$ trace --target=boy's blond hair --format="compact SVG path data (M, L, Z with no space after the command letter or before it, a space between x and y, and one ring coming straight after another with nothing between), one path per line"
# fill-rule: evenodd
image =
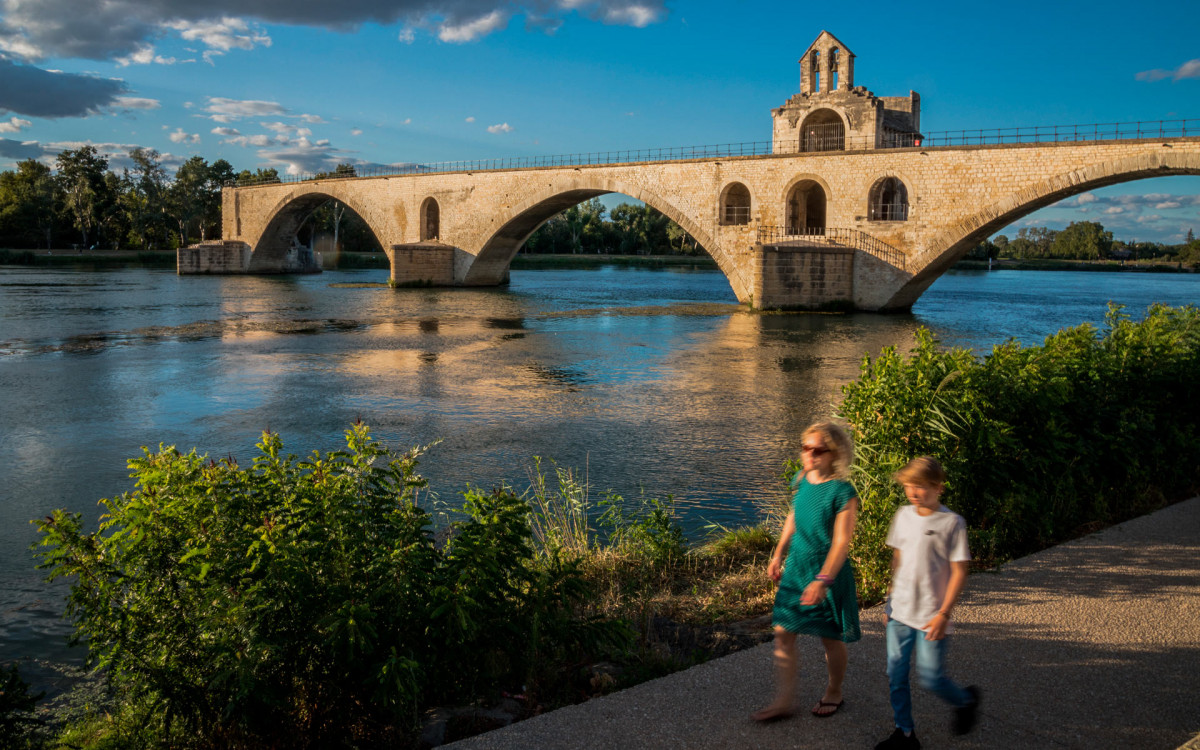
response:
M893 476L896 481L901 484L915 484L929 486L943 486L946 481L946 472L938 460L930 456L921 456L911 460Z
M815 434L820 436L826 448L830 449L833 455L832 472L834 478L848 480L850 476L850 471L854 458L854 448L851 438L844 428L832 422L824 421L809 426L802 434L801 439L811 434Z

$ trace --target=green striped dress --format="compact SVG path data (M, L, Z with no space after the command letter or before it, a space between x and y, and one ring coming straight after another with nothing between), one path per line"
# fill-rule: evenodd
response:
M831 547L835 517L857 493L848 481L833 479L814 485L802 477L793 499L795 530L776 595L772 623L792 633L806 634L849 642L858 641L861 636L853 568L849 559L842 566L822 601L812 606L800 605L801 594L820 571Z

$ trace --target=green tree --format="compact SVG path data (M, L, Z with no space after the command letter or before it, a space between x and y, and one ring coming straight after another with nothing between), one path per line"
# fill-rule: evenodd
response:
M153 149L134 148L128 153L133 165L132 171L126 169L123 174L123 189L120 196L120 204L127 220L130 241L142 250L155 247L160 240L165 243L168 230L167 211L168 183L166 171L161 164L159 152Z
M179 242L180 248L186 246L193 227L200 235L210 199L210 182L209 167L206 160L199 156L193 156L181 165L177 171L169 192L169 202L174 220L178 228Z
M200 225L200 238L203 243L208 237L219 237L221 232L222 191L225 186L233 183L236 179L236 174L228 161L219 158L208 167L204 200L204 210Z
M1108 258L1112 248L1113 239L1112 232L1105 230L1099 222L1083 221L1085 222L1071 222L1067 228L1055 234L1050 247L1050 257L1092 260Z
M0 226L4 235L17 240L22 245L28 244L35 247L44 241L46 249L50 249L62 202L59 186L53 178L49 167L33 159L18 162L16 170L0 173Z
M105 174L108 164L107 158L99 154L96 148L89 144L74 150L65 150L59 154L56 161L58 176L65 198L66 207L75 227L81 233L83 245L88 245L99 222L99 212L110 199L105 192Z

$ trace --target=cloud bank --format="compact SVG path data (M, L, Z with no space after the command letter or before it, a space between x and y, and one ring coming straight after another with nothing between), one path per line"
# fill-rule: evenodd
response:
M55 57L124 61L123 64L172 63L173 59L156 55L152 44L170 33L205 46L205 60L232 50L271 45L269 34L249 21L350 31L366 23L403 24L398 40L411 43L416 29L431 32L444 42L467 43L505 27L514 15L523 14L536 26L553 30L570 13L604 23L642 28L666 16L665 0L525 0L516 4L502 0L346 0L332 4L326 0L207 0L203 3L186 0L4 0L4 16L0 21L0 51L29 62Z

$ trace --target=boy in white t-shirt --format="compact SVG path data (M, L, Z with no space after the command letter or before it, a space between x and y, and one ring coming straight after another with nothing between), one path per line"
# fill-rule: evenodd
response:
M980 697L977 687L962 688L944 675L946 636L951 632L950 615L964 586L970 557L964 519L939 503L946 479L941 463L928 456L910 461L894 478L902 485L911 504L897 510L886 543L893 548L892 570L893 574L886 610L887 668L896 729L890 737L876 745L876 750L917 750L921 745L914 732L909 681L910 665L915 650L918 677L922 686L952 705L955 710L952 732L965 735L974 725Z

